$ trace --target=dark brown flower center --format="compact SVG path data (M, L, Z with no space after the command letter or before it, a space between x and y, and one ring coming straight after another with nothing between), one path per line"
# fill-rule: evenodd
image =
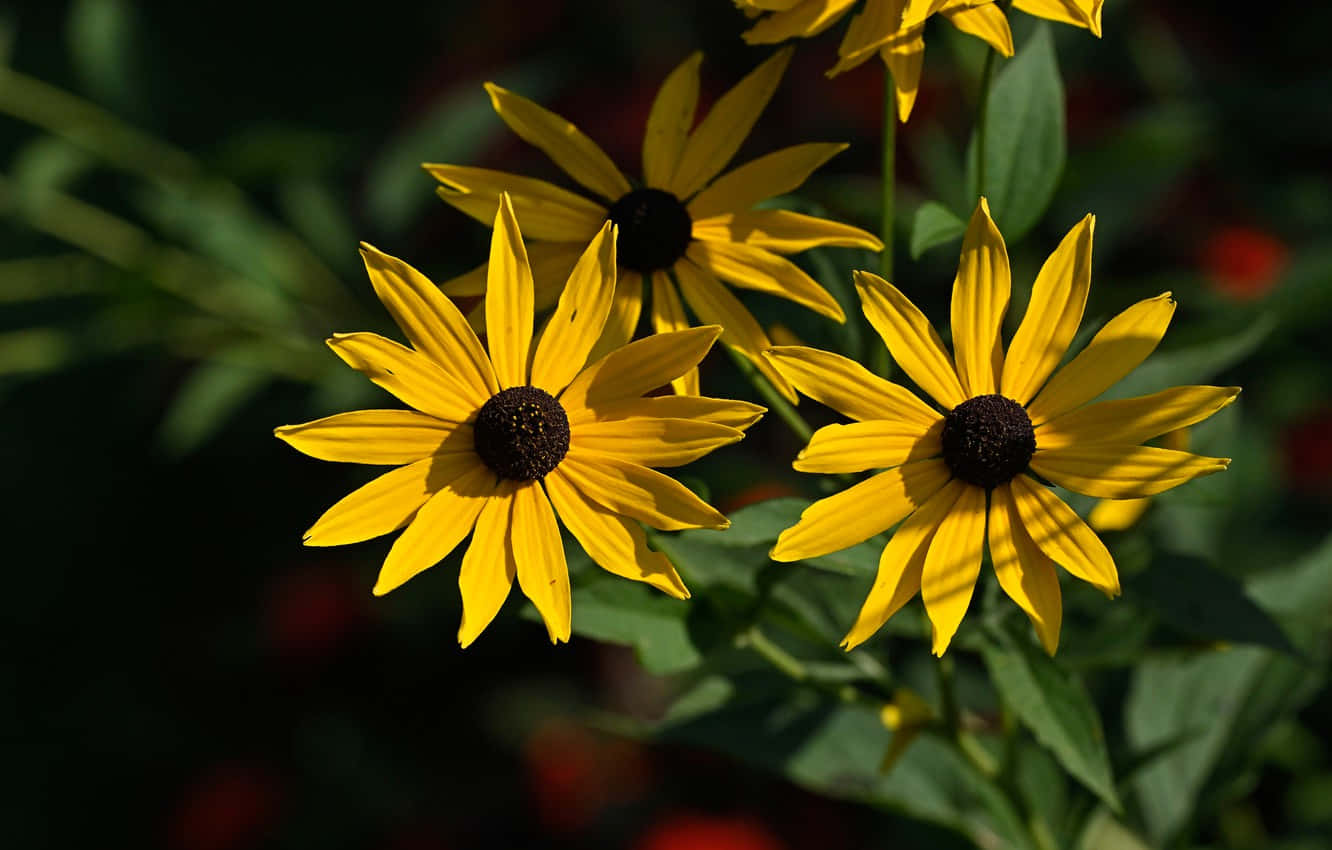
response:
M479 411L474 427L474 443L476 451L486 465L502 478L525 481L541 479L562 461L569 449L570 429L566 413L557 400L543 390L533 386L522 386L505 389L489 399Z
M943 457L953 474L966 482L989 489L1007 482L1026 469L1036 447L1033 427L1025 409L1013 400L997 394L972 397L956 407L946 415L942 436Z
M643 188L633 190L616 201L609 209L608 218L618 226L617 256L619 265L640 272L647 272L669 268L683 256L691 238L692 221L684 205L675 195L659 189Z

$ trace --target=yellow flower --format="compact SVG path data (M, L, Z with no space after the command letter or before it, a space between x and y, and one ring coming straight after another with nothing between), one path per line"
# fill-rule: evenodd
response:
M667 558L649 549L639 521L658 529L726 528L729 520L674 480L649 468L681 465L739 439L764 409L744 402L684 396L640 397L696 365L721 332L713 325L652 336L584 365L610 311L615 283L614 225L603 226L574 268L552 317L533 347L533 283L528 258L509 199L502 195L493 233L487 305L488 357L462 314L422 274L400 260L363 245L362 254L376 293L411 343L411 348L372 333L337 334L327 342L339 357L415 410L361 410L276 429L276 435L308 455L324 460L399 466L351 493L323 514L305 536L307 546L329 546L359 542L403 528L383 564L374 593L384 595L444 558L471 532L459 579L464 609L458 640L467 647L496 615L514 579L540 612L553 642L569 640L571 625L570 586L556 514L593 560L611 573L650 584L678 599L690 594Z
M877 54L891 71L899 121L906 123L916 99L923 63L925 45L923 36L926 20L937 12L963 32L982 38L1004 56L1012 56L1014 51L1011 32L1004 11L991 0L866 0L862 9L851 21L839 48L839 61L827 74L834 76L858 66ZM749 44L777 43L792 38L817 35L829 27L855 4L855 0L736 0L737 5L752 17L765 12L771 13L743 34ZM1067 5L1051 0L1037 1L1029 5Z
M789 50L776 53L727 92L693 130L702 56L696 52L667 77L651 108L642 150L644 186L633 185L597 144L565 119L492 83L485 84L495 110L518 135L541 150L598 199L591 199L539 180L486 169L430 163L423 166L442 183L438 194L452 206L486 224L501 192L509 192L525 234L542 241L530 247L539 310L554 302L573 262L607 219L618 224L619 284L608 325L595 353L611 350L631 338L642 310L645 282L652 287L651 319L657 333L689 327L685 303L701 322L723 326L722 341L749 356L790 400L795 392L758 355L771 344L758 322L723 283L784 298L841 322L846 317L834 298L798 266L781 256L819 246L856 246L880 251L881 241L861 229L785 210L752 210L754 204L798 188L816 168L845 148L846 144L801 144L768 154L717 177L739 148L775 90L791 56ZM480 295L485 291L485 266L442 285L453 296ZM691 370L674 383L678 393L698 394L697 372Z
M1029 616L1045 649L1055 653L1063 611L1055 563L1113 597L1120 589L1116 567L1108 550L1082 519L1034 476L1090 497L1118 499L1148 497L1226 467L1230 461L1140 444L1163 433L1197 423L1234 400L1239 388L1179 387L1136 398L1088 404L1141 363L1158 344L1176 307L1169 293L1139 302L1108 322L1081 353L1056 372L1081 320L1089 288L1094 216L1074 226L1039 272L1026 313L1004 352L1000 331L1010 300L1010 269L1005 245L982 198L966 232L952 296L951 320L955 357L950 357L930 322L900 291L874 274L856 272L856 284L865 314L905 372L939 407L837 355L805 347L775 347L765 355L800 391L857 421L819 429L794 463L796 470L836 474L886 469L844 491L811 504L796 525L782 532L770 556L780 562L815 557L859 543L902 522L881 555L876 581L843 644L848 650L866 640L919 591L933 627L933 652L942 655L963 618L979 574L986 537L1000 586Z
M1087 521L1096 531L1120 531L1128 529L1138 522L1150 506L1152 499L1148 497L1132 499L1101 499L1094 505L1088 515ZM1191 435L1186 427L1168 432L1162 436L1159 442L1165 448L1181 451L1188 450Z

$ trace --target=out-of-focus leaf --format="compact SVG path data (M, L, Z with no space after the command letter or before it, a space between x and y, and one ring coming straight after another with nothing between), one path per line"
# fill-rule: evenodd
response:
M46 257L37 257L0 261L0 304L10 304L52 298L71 297L109 289L108 270L92 258L80 253Z
M1157 612L1172 626L1197 637L1230 642L1253 644L1288 653L1296 652L1289 639L1272 617L1251 599L1241 582L1196 558L1178 556L1160 558L1148 569L1125 580L1125 588L1130 599L1135 598Z
M86 152L64 140L53 136L40 136L26 144L17 152L10 169L10 175L16 190L26 195L43 192L53 189L63 189L90 170L95 162Z
M271 375L266 371L221 360L213 360L197 366L174 397L159 429L158 439L164 450L174 456L186 455L198 449L229 423L232 415L270 381Z
M1016 640L998 629L990 631L981 651L986 665L1003 700L1070 773L1116 811L1121 809L1111 770L1103 732L1096 708L1081 682L1028 640Z
M727 547L760 545L774 543L781 532L798 522L801 512L810 505L809 500L798 498L777 498L744 507L730 515L731 526L722 532L705 530L693 533L699 541Z
M61 368L74 355L75 349L74 341L68 332L53 328L30 328L0 334L0 376L41 373Z
M1151 846L1120 822L1108 811L1098 808L1088 820L1077 846L1079 850L1152 850Z
M345 211L351 206L346 200L336 196L325 183L312 178L287 180L279 187L278 200L284 215L294 230L306 239L317 252L346 275L359 274L359 262L356 250L357 243L354 228Z
M996 223L1008 242L1016 242L1039 220L1051 201L1063 171L1066 153L1064 98L1062 82L1049 26L1042 23L996 76L989 98L987 109L985 156L985 180L980 192L987 197ZM967 153L968 185L976 185L977 138L974 134Z
M940 202L930 201L921 205L917 210L913 220L910 248L912 258L916 259L931 248L960 239L966 229L966 222Z
M140 104L137 60L140 48L136 43L136 6L129 0L75 0L66 17L66 35L73 62L83 86L98 100L119 110L133 110Z

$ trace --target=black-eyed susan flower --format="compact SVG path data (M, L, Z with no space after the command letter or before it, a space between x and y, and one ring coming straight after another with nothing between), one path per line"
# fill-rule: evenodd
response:
M933 627L933 652L943 654L969 606L986 542L1001 587L1027 613L1048 653L1057 648L1062 612L1056 564L1113 597L1121 591L1115 562L1098 537L1043 481L1096 498L1145 498L1227 466L1229 460L1141 444L1157 436L1198 422L1233 401L1239 388L1196 386L1172 388L1147 396L1088 404L1141 363L1157 346L1176 307L1169 293L1142 301L1110 320L1076 357L1056 371L1081 321L1089 288L1094 217L1089 215L1072 229L1043 266L1034 284L1030 304L1005 352L1000 332L1010 299L1010 269L1005 245L982 198L965 235L950 309L955 356L950 357L929 321L896 287L871 273L856 272L856 286L866 315L901 368L938 406L836 354L803 347L776 347L765 355L800 391L857 421L819 429L794 463L797 470L826 473L881 472L806 509L796 525L782 532L770 556L788 562L841 550L901 523L881 554L876 581L842 645L849 649L863 642L919 591Z
M899 122L906 122L916 99L923 64L925 22L937 13L963 32L983 39L1004 56L1014 55L1012 36L1004 11L992 0L867 0L851 21L838 50L839 60L827 75L835 76L853 68L878 55L891 72ZM742 35L749 44L779 43L788 39L814 36L827 29L855 5L856 0L734 0L750 16L766 15ZM1063 6L1077 4L1042 0L1031 5Z
M659 529L725 528L727 519L673 479L650 468L681 465L740 438L764 409L744 402L685 396L641 397L698 364L721 331L709 326L656 335L622 347L585 366L611 308L616 275L613 224L604 225L576 263L552 316L533 346L534 292L529 261L509 199L502 195L494 226L485 317L489 355L459 310L427 279L406 263L363 244L362 253L374 289L409 341L410 348L372 333L336 334L328 343L339 357L414 409L357 411L277 429L276 435L307 455L326 460L397 466L334 504L304 536L307 546L332 546L362 541L404 528L382 566L374 594L386 594L444 558L471 532L459 579L464 610L458 640L467 647L496 615L515 579L542 616L552 641L568 641L571 627L570 585L557 515L594 561L611 573L644 582L680 599L690 595L666 557L649 549L640 522Z
M785 256L819 246L857 246L880 251L882 242L862 229L786 210L752 209L757 203L798 188L814 170L847 146L843 144L801 144L764 155L719 177L770 100L790 59L790 50L776 53L722 96L694 128L702 54L693 54L667 77L651 108L642 150L643 184L633 184L593 140L565 119L520 96L491 83L485 84L496 113L521 137L541 150L594 197L578 194L543 181L485 169L438 163L423 166L442 184L438 193L448 204L487 224L500 193L508 191L525 234L538 241L530 247L538 310L554 302L573 263L608 219L618 225L619 283L609 322L595 352L601 354L631 339L642 309L645 285L651 287L651 320L657 333L689 327L685 306L702 322L723 326L722 341L748 356L788 398L795 400L794 390L758 356L771 344L758 322L723 283L787 299L840 322L846 317L834 297ZM442 285L453 296L482 295L488 274L484 266ZM692 369L674 384L679 393L698 394L697 372Z

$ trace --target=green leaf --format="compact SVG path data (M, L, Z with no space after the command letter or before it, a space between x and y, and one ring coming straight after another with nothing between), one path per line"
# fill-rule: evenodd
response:
M923 253L931 248L960 239L966 230L966 222L946 206L936 201L928 201L917 208L913 221L910 243L910 252L913 259L918 259Z
M1064 92L1049 26L1042 23L997 75L988 101L985 134L985 180L980 192L988 198L993 217L1007 240L1013 243L1034 226L1049 205L1064 169L1066 154ZM968 185L976 185L977 138L974 134L967 153Z
M802 511L811 504L810 500L798 498L776 498L743 507L730 515L731 526L724 531L707 530L689 533L697 541L727 547L752 546L774 543L782 531L794 525L798 520Z
M1041 743L1049 749L1065 769L1116 811L1122 808L1115 789L1102 727L1095 706L1080 681L1029 641L1013 639L1008 633L992 630L982 648L982 655L999 694Z
M160 426L158 439L165 450L173 456L185 455L197 449L219 432L242 405L249 401L271 379L271 374L264 370L220 360L203 363L196 367L173 399Z

